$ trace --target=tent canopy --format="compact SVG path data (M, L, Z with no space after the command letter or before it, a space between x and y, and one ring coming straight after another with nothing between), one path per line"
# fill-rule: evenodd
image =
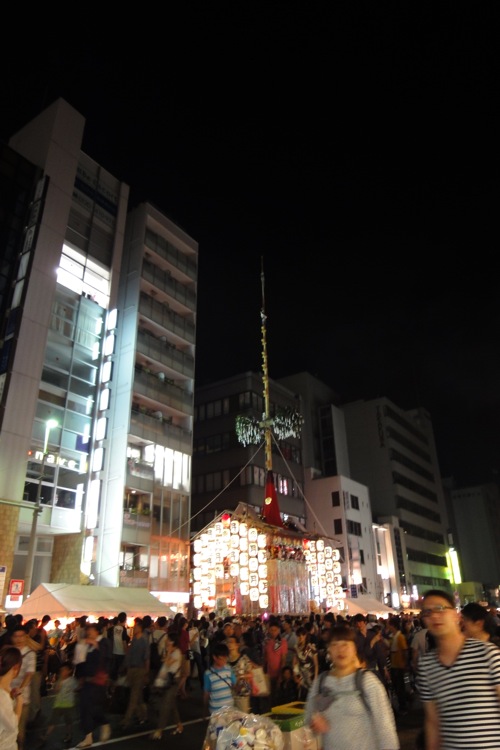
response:
M380 616L386 616L393 613L395 611L384 604L373 598L361 595L354 598L346 598L344 601L344 609L340 610L332 609L335 613L352 616L356 614L372 614Z
M170 607L162 603L146 589L119 587L114 588L109 587L71 585L61 583L41 583L18 610L23 615L24 619L35 618L39 619L48 613L52 619L64 617L78 617L82 615L89 615L113 617L123 610L129 617L142 616L148 614L155 617L162 615L169 617L173 614Z

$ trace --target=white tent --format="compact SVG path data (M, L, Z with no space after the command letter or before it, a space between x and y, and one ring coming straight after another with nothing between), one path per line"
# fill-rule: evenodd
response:
M354 598L347 598L343 600L344 608L340 610L338 609L333 609L329 610L337 614L352 616L356 614L372 614L384 617L395 612L393 610L377 600L367 596L361 595Z
M153 617L164 615L168 617L172 615L171 607L162 603L146 589L119 587L114 588L109 587L72 585L61 583L41 583L23 603L18 610L23 616L25 620L33 617L39 618L48 613L52 618L75 617L86 615L113 617L123 610L129 617L142 616L148 614Z

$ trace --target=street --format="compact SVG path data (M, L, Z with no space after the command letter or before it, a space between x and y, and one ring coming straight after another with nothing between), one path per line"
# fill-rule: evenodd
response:
M183 733L175 736L170 736L176 726L173 725L165 729L162 742L168 742L169 747L178 750L201 750L207 729L208 723L202 716L201 691L199 684L192 680L189 700L179 701L179 709L184 728ZM113 750L143 750L158 747L158 743L149 738L154 727L150 724L145 727L125 731L118 728L123 715L110 713L109 718L112 729L112 738L105 743L98 742L98 736L92 747L109 747ZM74 720L73 745L65 745L63 741L64 729L62 725L57 727L43 745L39 739L51 710L52 698L50 695L42 699L42 717L37 728L28 732L25 750L37 750L42 747L46 750L66 750L73 747L84 738L78 724L78 716ZM421 707L417 699L406 716L397 720L398 734L401 744L401 750L416 750L416 737L422 726L423 716Z

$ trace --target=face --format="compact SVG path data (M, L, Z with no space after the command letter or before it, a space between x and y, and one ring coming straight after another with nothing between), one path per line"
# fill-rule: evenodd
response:
M26 644L26 634L24 630L16 630L12 635L12 645L20 649L22 649Z
M329 646L329 653L331 661L338 670L345 672L355 671L360 664L359 661L355 642L350 640L333 640Z
M460 631L459 619L459 615L454 607L451 606L447 600L439 596L430 596L425 598L422 607L422 611L424 614L425 624L433 636L440 638L455 634Z
M227 656L223 655L215 656L214 654L213 660L216 667L216 668L220 668L226 665L228 658Z
M280 632L280 631L279 627L272 625L269 629L269 634L271 638L276 639L278 636Z
M484 633L483 622L482 620L474 621L465 617L462 617L462 630L466 637L476 639L481 637Z

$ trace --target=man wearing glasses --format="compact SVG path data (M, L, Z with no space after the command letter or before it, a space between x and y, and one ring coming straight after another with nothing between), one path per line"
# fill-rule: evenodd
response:
M461 629L460 618L452 595L445 591L431 589L423 596L422 615L436 643L436 648L421 656L418 667L417 682L419 693L424 705L425 717L425 750L500 749L500 650L493 644L465 637Z

